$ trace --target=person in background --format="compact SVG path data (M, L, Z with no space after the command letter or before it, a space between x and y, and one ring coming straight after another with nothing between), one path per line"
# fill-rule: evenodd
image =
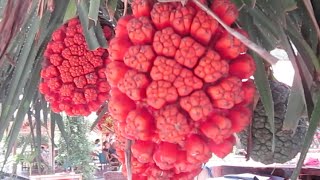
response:
M118 167L121 165L118 159L119 158L116 151L115 146L115 142L111 142L110 146L108 150L108 159L110 163L113 167L115 167L114 171L115 170L119 168Z
M99 142L100 144L100 139L96 139L94 144L97 146L101 146L100 145Z
M106 133L106 140L104 141L110 142L108 143L115 141L116 138L114 133Z
M109 149L109 153L110 153L112 157L117 158L118 158L115 147L115 142L112 142Z
M99 154L100 153L102 149L101 150L100 139L96 139L94 143L94 145L92 153L93 159L96 160L98 158Z
M110 143L108 141L104 141L102 145L102 151L104 152L108 152L108 150L110 147Z
M106 141L103 142L103 149L102 147L103 152L107 155L106 156L110 157L107 159L113 160L111 159L115 158L117 159L118 157L116 153L115 145L114 141L113 143L110 143Z
M47 149L45 148L47 147L41 146L41 154L40 152L41 158L44 164L45 163L47 165L49 165L49 153Z

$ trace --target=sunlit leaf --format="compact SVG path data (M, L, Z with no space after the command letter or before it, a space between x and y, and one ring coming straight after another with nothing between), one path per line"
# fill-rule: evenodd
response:
M304 89L301 80L301 78L298 66L296 61L297 61L295 53L293 49L293 45L292 45L284 31L285 30L281 30L280 32L279 30L279 36L281 40L281 42L284 48L285 48L288 55L289 60L290 60L295 71L294 80L289 97L287 109L285 117L283 124L283 129L287 130L291 130L295 132L301 116L304 112L305 108Z
M76 17L77 11L77 6L75 0L70 0L68 4L66 12L64 16L63 23L64 23L73 18Z
M280 27L276 27L272 21L269 21L268 17L267 17L261 12L259 10L250 8L250 7L245 6L241 8L240 14L238 20L238 22L241 26L243 23L247 24L241 27L248 31L249 27L250 29L254 28L256 32L257 31L256 35L258 36L251 40L253 40L257 43L261 43L261 45L269 51L273 50L279 44L278 35L278 28ZM246 18L251 15L250 19L253 19L247 22Z
M255 61L256 65L256 71L254 75L254 79L257 89L259 92L260 98L265 110L266 114L268 117L268 121L270 125L271 129L271 131L273 134L272 147L272 151L274 151L275 147L275 138L274 109L274 105L273 101L272 94L268 78L268 75L265 69L265 67L266 67L262 58L253 52L251 53ZM255 39L258 37L257 34L257 30L252 28L250 28L252 21L251 16L250 18L248 15L243 17L243 25L248 31L249 35L252 40L256 42L260 42L259 39Z
M303 114L305 110L305 103L304 99L303 94L301 94L300 86L302 85L301 82L301 78L298 78L297 72L294 77L294 80L291 88L289 97L288 102L287 109L283 123L282 129L285 130L292 130L294 133L299 123L300 118ZM300 82L300 83L298 82L299 80Z
M40 21L36 15L35 11L34 10L33 20L30 26L30 30L29 31L27 35L26 33L27 38L25 44L22 49L21 52L15 72L11 82L9 94L7 96L3 105L0 122L1 126L0 127L0 138L1 140L5 129L7 126L10 120L9 118L13 115L14 112L17 108L20 94L21 94L23 89L28 79L27 73L28 74L31 72L33 63L36 53L36 51L31 52L33 48L34 50L34 39L38 30L40 22ZM32 56L34 57L30 57L30 55Z
M53 31L57 26L61 24L63 17L60 15L65 13L66 8L63 3L69 1L57 0L57 4L55 9L52 14L45 12L43 18L40 23L38 19L38 28L30 26L28 32L30 31L32 37L25 35L27 40L32 41L32 45L29 45L28 48L31 48L29 53L27 52L23 52L23 49L21 49L21 53L19 55L19 59L18 63L19 67L16 67L15 72L16 72L13 77L9 91L11 100L16 102L13 107L9 101L4 101L3 106L9 106L14 112L16 109L20 110L19 105L22 111L24 106L29 108L31 100L25 100L25 96L32 97L32 94L30 95L27 93L37 93L37 87L40 77L39 77L42 61L42 55L47 43L50 39L51 35ZM2 123L4 121L3 114L2 114L0 119L1 123L0 130L7 128L8 124ZM22 88L24 92L23 97L20 102L18 98L22 91ZM31 86L23 82L28 81L33 84ZM36 41L34 41L34 38L39 31L38 37ZM21 88L19 92L15 93L16 89L13 88ZM2 139L3 133L0 133L0 139ZM5 115L9 117L13 117L8 115L8 110ZM28 57L22 57L23 53ZM34 16L31 22L35 21ZM26 48L26 43L22 48ZM10 96L6 96L7 100ZM16 139L12 138L12 142ZM19 72L20 77L17 76ZM15 37L19 39L19 36ZM25 63L23 65L19 63ZM49 18L51 20L48 22ZM24 114L22 112L21 116ZM31 76L28 74L31 73Z
M274 105L270 86L267 74L265 70L265 66L262 59L254 53L252 54L255 60L256 64L256 73L254 74L254 78L256 86L259 92L260 98L265 110L266 114L268 117L268 121L270 125L271 129L271 131L273 134L272 147L272 151L274 151L275 147L275 138L274 109Z
M291 11L297 9L297 2L294 0L282 0L281 3L285 12Z
M21 101L22 103L19 108L12 127L10 131L10 135L8 136L7 143L7 149L5 157L5 161L6 163L7 159L11 153L13 147L20 132L20 130L26 115L29 110L31 102L33 98L35 93L34 88L38 85L40 78L38 74L39 74L41 69L41 65L40 58L38 58L36 66L32 75L26 87L25 92L26 92L23 97ZM43 52L41 53L40 51L40 56L41 56Z
M107 47L107 43L105 38L100 24L98 24L95 26L89 28L88 9L87 2L82 0L77 6L81 23L84 33L85 38L87 43L90 50L94 50L100 47L106 48Z
M260 11L261 10L255 9L247 9L249 14L250 14L253 19L253 21L251 21L253 25L263 28L268 32L266 33L272 34L273 37L277 37L278 36L279 28L282 28L278 26L276 22L272 21L270 21L270 17L269 17Z
M90 0L89 13L88 11L89 25L90 28L90 21L93 21L93 25L96 26L97 24L99 9L100 4L100 0Z
M314 108L313 94L312 89L314 84L313 79L313 75L309 73L309 72L305 64L305 63L300 54L297 54L297 58L296 62L299 69L299 71L301 78L302 83L304 90L304 95L306 108L306 112L309 118L311 117L311 114Z
M318 59L313 51L308 44L303 38L302 36L294 25L291 19L289 17L287 18L288 22L288 29L286 29L286 31L291 40L301 55L303 59L308 67L310 73L312 74L314 69L318 72L320 72L320 66L319 59Z

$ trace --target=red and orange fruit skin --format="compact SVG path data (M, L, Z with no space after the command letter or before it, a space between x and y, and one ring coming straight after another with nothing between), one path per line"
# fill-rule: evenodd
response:
M106 69L106 65L109 61L108 59L109 53L107 49L99 48L95 50L89 50L85 40L80 22L78 18L73 18L53 32L51 39L46 48L44 54L44 61L40 76L41 76L41 82L39 85L39 90L50 104L52 111L56 113L64 112L70 116L87 116L91 113L97 111L101 106L109 97L110 86L106 81L106 77L104 73ZM112 29L107 26L103 26L103 33L108 41L112 37L113 33Z
M148 0L134 0L132 4L133 15L126 16L121 18L115 32L115 40L111 40L110 53L106 73L107 80L112 88L110 95L109 107L115 120L116 132L120 140L118 151L123 154L123 139L131 139L133 144L131 148L133 153L132 164L134 178L161 179L191 179L201 171L201 164L207 162L211 157L213 153L222 158L230 153L235 142L233 134L242 130L250 123L252 116L252 106L255 90L253 82L249 79L255 71L255 65L251 56L247 54L247 48L236 38L227 33L217 22L190 1L184 6L178 3L161 3ZM210 8L228 25L232 25L238 17L238 12L235 5L227 0L215 0ZM246 36L246 32L241 29L234 29Z

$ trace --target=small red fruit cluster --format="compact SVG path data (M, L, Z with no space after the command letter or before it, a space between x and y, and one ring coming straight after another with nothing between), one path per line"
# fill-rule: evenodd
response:
M131 164L134 179L182 179L193 179L201 170L202 164L208 161L213 153L222 158L231 152L235 141L233 134L242 130L249 124L252 116L251 106L255 92L255 86L249 78L255 72L255 64L253 58L246 53L247 49L239 40L226 32L216 21L190 1L187 5L183 6L179 3L155 3L151 0L133 0L132 5L133 14L121 18L117 24L115 37L110 41L109 54L110 61L107 65L106 77L111 87L109 103L109 109L111 116L115 119L114 126L118 141L117 151L121 161L124 162L125 139L133 140ZM228 0L213 0L210 7L219 17L229 25L233 24L239 15L236 6ZM247 36L245 30L235 29L241 33ZM127 170L124 164L123 173Z
M97 111L100 107L108 98L110 87L106 80L105 69L108 58L108 50L101 48L91 51L88 49L81 25L79 19L75 18L70 20L65 24L53 32L51 41L47 45L44 55L45 61L41 74L42 81L39 86L39 90L44 96L46 100L50 103L52 111L56 112L56 113L64 111L68 116L87 116L92 112ZM103 29L106 38L110 39L112 35L112 29L105 25Z

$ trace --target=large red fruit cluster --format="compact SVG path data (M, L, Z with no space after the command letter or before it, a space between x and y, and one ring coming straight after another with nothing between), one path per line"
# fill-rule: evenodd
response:
M132 5L133 14L121 18L115 30L115 37L110 41L109 52L110 62L107 66L106 76L111 88L109 103L109 110L111 115L115 120L114 126L118 139L117 151L121 161L124 161L125 138L132 140L132 167L133 179L173 179L177 180L192 179L201 171L201 165L209 160L213 153L222 158L231 152L235 141L233 134L242 130L249 124L252 114L250 107L252 103L255 89L253 82L249 78L255 72L255 63L251 56L246 53L246 47L237 39L229 34L213 19L190 2L185 7L178 3L155 3L151 0L133 0ZM228 0L214 0L210 7L217 14L230 26L237 18L237 8ZM241 33L246 34L242 29L235 29ZM123 170L125 174L126 169L125 164Z
M102 104L107 100L110 87L107 82L105 73L106 65L108 58L108 50L101 48L91 51L88 49L79 19L75 18L70 20L65 24L53 32L51 40L46 47L44 55L45 60L41 75L42 81L39 86L39 90L44 96L46 100L50 103L52 111L59 113L63 111L70 116L86 116L93 112L98 110ZM112 35L112 29L105 25L103 29L106 38L110 39Z

